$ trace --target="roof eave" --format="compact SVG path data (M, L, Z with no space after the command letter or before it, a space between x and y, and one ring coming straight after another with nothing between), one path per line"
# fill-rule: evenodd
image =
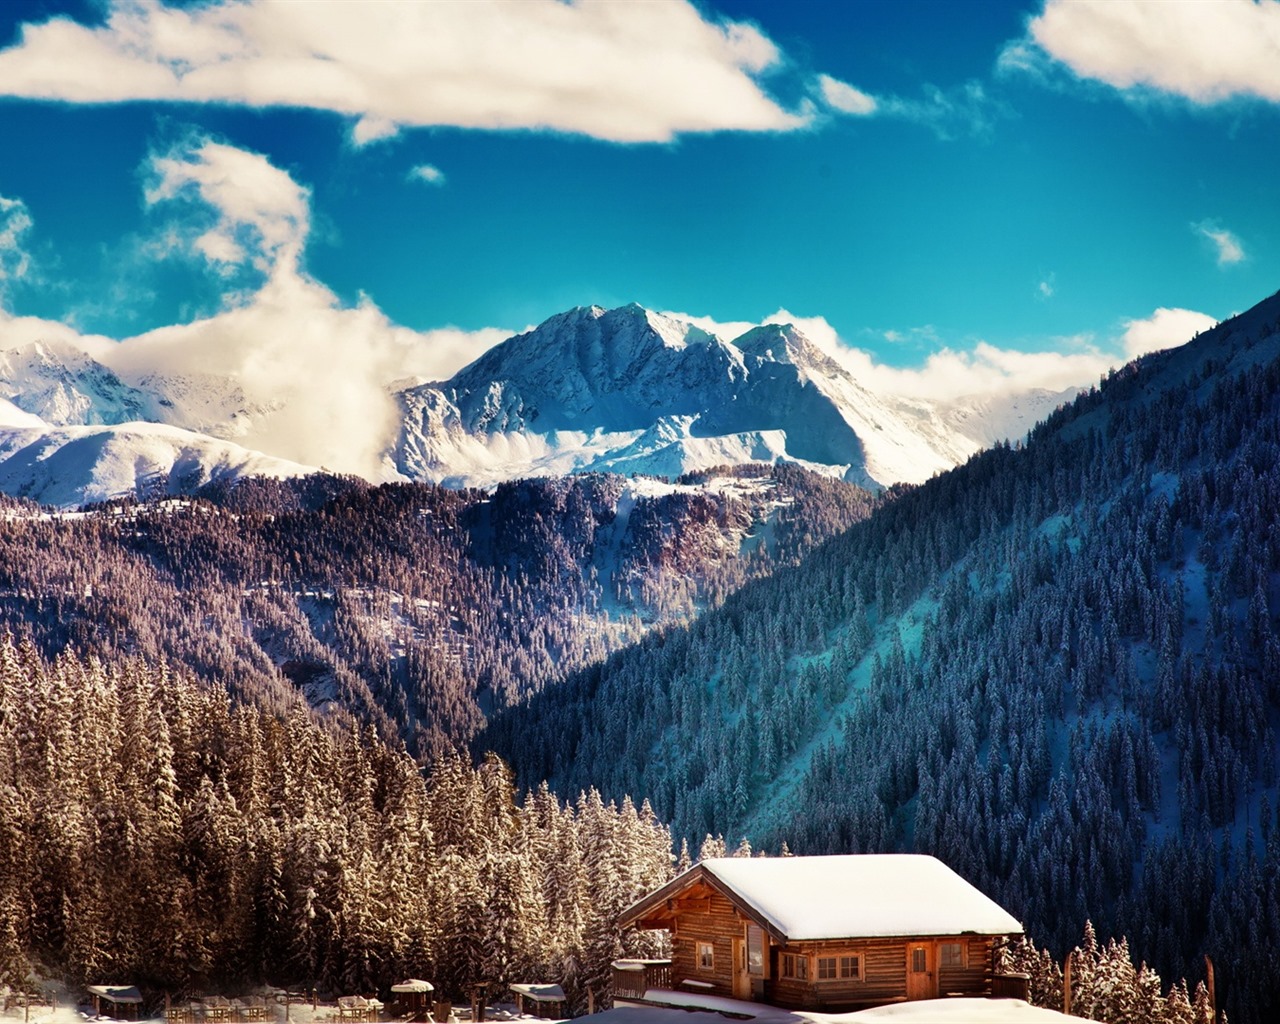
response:
M746 901L739 893L709 870L702 864L697 864L622 912L618 919L618 928L633 926L650 912L694 885L700 883L705 884L729 901L740 914L759 926L777 942L784 944L791 940L779 927Z

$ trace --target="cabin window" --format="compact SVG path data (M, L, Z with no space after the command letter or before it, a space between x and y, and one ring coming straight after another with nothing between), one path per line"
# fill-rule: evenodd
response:
M840 957L839 976L842 980L861 980L861 959L860 955L846 955Z
M747 925L747 974L763 977L764 971L764 940L763 931L758 925Z
M714 944L707 942L698 942L696 948L696 962L699 970L708 971L714 971Z
M784 978L804 981L808 979L808 957L792 954L782 954L782 974Z
M962 968L966 967L965 958L965 944L959 943L942 943L941 948L941 967L946 968Z
M927 963L927 952L925 948L921 947L916 947L911 950L912 956L912 962L911 969L912 973L924 973L928 970Z
M831 957L817 957L817 976L818 980L835 980L837 976L837 958L833 956Z

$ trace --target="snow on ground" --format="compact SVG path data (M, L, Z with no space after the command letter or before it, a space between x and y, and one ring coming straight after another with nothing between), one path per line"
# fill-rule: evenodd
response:
M958 998L954 999L922 1000L879 1007L829 1019L847 1021L851 1024L855 1022L891 1022L895 1024L994 1024L1063 1024L1068 1021L1078 1022L1080 1018L1067 1016L1057 1011L1033 1006L1022 1000L1009 999Z
M761 1004L680 992L669 994L680 1003L670 1008L629 1004L620 1006L592 1017L592 1024L722 1024L740 1018L749 1018L758 1024L1056 1024L1079 1023L1080 1018L1067 1016L1056 1011L1040 1008L1017 999L955 998L910 1001L841 1014L786 1010ZM706 1007L699 1010L687 1007Z
M723 1024L745 1018L760 1024L1070 1024L1079 1024L1079 1019L1013 999L953 998L898 1003L850 1013L836 1014L786 1010L762 1004L680 992L668 994L679 1001L679 1006L666 1007L625 1004L592 1016L592 1024ZM11 1007L0 1015L0 1024L82 1024L89 1020L107 1023L112 1018L88 1016L88 1006L73 1006L64 995L55 1010L49 1006ZM325 1024L338 1020L337 1007L322 1002L314 1011L310 1002L288 1005L288 1024ZM533 1022L537 1019L492 1006L486 1020ZM285 1006L269 1002L269 1024L285 1024ZM465 1008L458 1008L461 1016L466 1017Z

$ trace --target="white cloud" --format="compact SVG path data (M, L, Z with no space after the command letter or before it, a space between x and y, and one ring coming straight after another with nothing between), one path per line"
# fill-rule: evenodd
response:
M1208 315L1187 309L1162 307L1157 309L1149 318L1125 321L1122 338L1124 351L1127 358L1132 359L1144 354L1182 345L1199 333L1214 327L1217 321Z
M1213 222L1206 221L1191 225L1193 230L1213 245L1217 262L1220 267L1242 262L1246 257L1243 245L1235 234Z
M346 308L321 284L282 264L263 288L243 304L192 323L165 327L125 340L99 357L128 380L151 374L195 378L206 373L228 377L239 384L249 416L233 440L285 458L377 479L387 472L381 460L397 430L397 409L386 385L404 379L437 379L448 376L512 332L494 329L470 332L450 328L421 332L392 323L371 300ZM225 421L181 423L217 433L226 429Z
M928 127L941 139L948 140L962 134L979 135L989 130L998 110L980 82L972 81L950 89L943 89L930 84L922 86L920 97L916 98L889 95L877 97L823 73L814 80L814 89L828 109L840 114L864 117L876 116L909 121Z
M208 139L190 139L169 152L151 158L152 181L146 191L147 202L152 205L181 199L196 200L216 216L213 225L199 234L190 244L211 263L233 266L249 263L264 273L283 263L297 267L310 228L309 192L263 156Z
M1078 77L1100 81L1121 90L1150 89L1179 96L1204 105L1240 96L1280 103L1280 0L1215 0L1211 2L1152 3L1147 0L1047 0L1041 14L1030 21L1027 38L1010 43L1001 56L1000 67L1036 71L1044 56L1068 66Z
M31 266L30 256L23 244L23 237L32 227L33 222L28 209L22 201L0 195L0 294L4 291L10 282L24 278L29 274Z
M423 182L427 184L440 186L446 182L446 175L436 166L429 164L422 164L412 168L408 174L409 179Z
M1046 300L1052 297L1055 293L1055 276L1050 274L1040 280L1037 286L1036 293L1038 298Z
M982 135L990 130L999 110L979 81L971 81L947 90L930 84L923 86L921 98L888 97L880 98L878 108L884 115L914 122L930 128L940 139L949 140L963 134Z
M779 49L750 23L707 19L687 0L649 3L472 0L466 3L334 3L312 0L278 4L267 0L220 0L183 8L165 6L157 0L109 0L106 24L91 28L62 17L22 26L20 42L0 53L0 94L83 103L159 100L328 110L353 118L352 140L357 146L391 136L401 127L439 125L491 129L548 129L622 142L666 141L685 132L790 130L806 124L806 113L785 110L762 90L757 77L781 63Z
M449 327L422 332L391 323L370 299L345 308L334 294L303 271L301 261L311 224L308 190L259 154L196 137L149 162L148 202L171 204L198 227L175 222L156 244L160 251L187 248L219 267L248 264L262 271L266 281L256 292L230 295L224 310L188 323L164 327L120 341L79 335L70 327L32 318L0 317L0 327L7 342L28 337L59 337L72 341L130 381L153 375L184 378L183 401L171 414L175 425L213 433L290 460L379 479L388 472L381 460L397 429L397 411L386 385L400 379L444 379L513 332L494 328L471 332ZM227 409L201 394L209 375L226 377L239 386L245 412L227 425Z
M878 104L875 98L851 85L822 73L817 79L818 87L824 100L828 106L840 112L857 116L865 116L875 112Z
M394 137L400 132L400 127L393 121L386 118L371 115L367 115L360 118L351 128L351 141L357 147L362 147L374 142L381 141Z

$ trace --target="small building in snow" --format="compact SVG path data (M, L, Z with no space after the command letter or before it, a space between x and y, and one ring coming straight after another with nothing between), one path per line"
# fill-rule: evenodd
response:
M688 993L762 1002L785 1008L840 1011L899 1001L952 996L988 996L993 993L995 940L1024 932L1019 921L933 856L891 854L769 858L721 858L704 860L626 910L619 919L619 926L668 930L672 937L671 989Z
M423 1021L431 1010L434 987L430 982L419 979L408 978L391 986L393 1012L399 1017L412 1021Z
M89 985L87 990L92 1000L95 1016L104 1016L120 1019L138 1020L140 1016L140 1010L143 999L138 989L134 986L106 985Z
M530 1015L542 1018L562 1018L564 1014L566 996L560 984L531 984L519 983L508 986L516 996L518 1008L521 1015Z

